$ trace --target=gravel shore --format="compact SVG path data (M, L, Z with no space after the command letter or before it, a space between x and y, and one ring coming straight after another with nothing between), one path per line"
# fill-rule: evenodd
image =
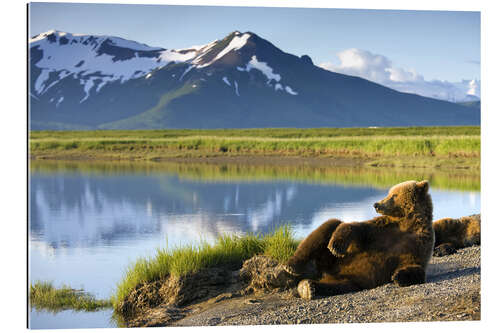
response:
M432 257L428 270L427 283L408 287L399 287L391 283L374 289L342 295L318 298L309 302L296 297L296 291L279 292L274 294L252 295L228 299L220 298L208 301L186 309L178 309L163 307L155 309L158 321L152 320L145 326L190 326L288 324L339 323L430 321L457 321L480 320L480 245L458 250L457 254L441 257ZM169 322L165 323L165 318L170 318Z

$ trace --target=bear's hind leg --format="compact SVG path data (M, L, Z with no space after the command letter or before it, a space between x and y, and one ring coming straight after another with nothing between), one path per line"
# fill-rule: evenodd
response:
M287 272L293 275L300 275L305 273L307 266L314 260L319 257L322 257L322 252L328 252L327 247L330 238L337 227L342 221L335 219L330 219L321 225L307 236L298 246L293 256L287 262L284 267Z
M422 266L416 265L409 265L396 270L391 279L399 286L403 287L412 285L425 283L426 277L425 271Z

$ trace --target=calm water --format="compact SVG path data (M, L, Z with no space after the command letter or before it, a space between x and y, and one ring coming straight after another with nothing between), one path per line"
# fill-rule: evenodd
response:
M52 281L57 287L64 283L76 288L81 287L100 298L108 298L129 264L141 256L153 255L158 247L165 247L167 239L169 246L196 243L201 239L212 241L222 233L268 232L278 224L289 223L298 239L304 237L328 218L335 217L347 221L365 220L376 216L372 204L385 196L390 186L407 179L431 179L431 193L434 205L434 218L458 217L480 212L480 194L478 190L478 177L443 175L394 175L392 170L375 176L369 172L352 173L348 171L289 168L252 168L172 165L162 168L105 165L32 163L30 175L29 275L31 281L41 280ZM112 327L116 325L111 319L111 310L89 313L66 311L54 314L32 310L30 314L30 328ZM442 180L454 179L451 183Z

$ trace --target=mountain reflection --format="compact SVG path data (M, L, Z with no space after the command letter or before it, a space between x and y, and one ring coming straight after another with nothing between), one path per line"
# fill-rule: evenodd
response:
M181 243L203 239L212 240L222 233L268 232L280 224L287 223L295 229L308 229L321 211L328 207L338 207L340 215L343 207L382 197L386 191L367 187L350 187L335 185L310 184L296 181L216 182L206 182L179 178L175 173L125 173L111 174L63 172L51 173L32 172L30 185L30 234L33 240L41 242L53 249L110 245L120 241L131 242L162 233L170 240ZM370 205L364 205L371 210Z

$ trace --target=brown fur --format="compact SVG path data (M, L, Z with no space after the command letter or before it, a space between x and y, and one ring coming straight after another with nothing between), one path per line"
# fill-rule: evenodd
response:
M454 253L458 249L474 245L480 245L480 232L481 216L479 214L456 219L450 218L445 218L438 220L433 223L433 228L435 232L435 247L434 255L439 256Z
M291 273L306 277L307 266L313 264L316 272L316 278L302 280L297 288L302 298L312 298L316 295L332 295L372 288L393 281L402 286L425 282L425 271L433 250L434 242L434 233L432 229L432 203L428 190L428 182L409 181L397 185L390 189L388 197L374 204L376 211L384 215L362 222L345 223L336 219L327 220L300 243L294 255L288 262L286 268Z

